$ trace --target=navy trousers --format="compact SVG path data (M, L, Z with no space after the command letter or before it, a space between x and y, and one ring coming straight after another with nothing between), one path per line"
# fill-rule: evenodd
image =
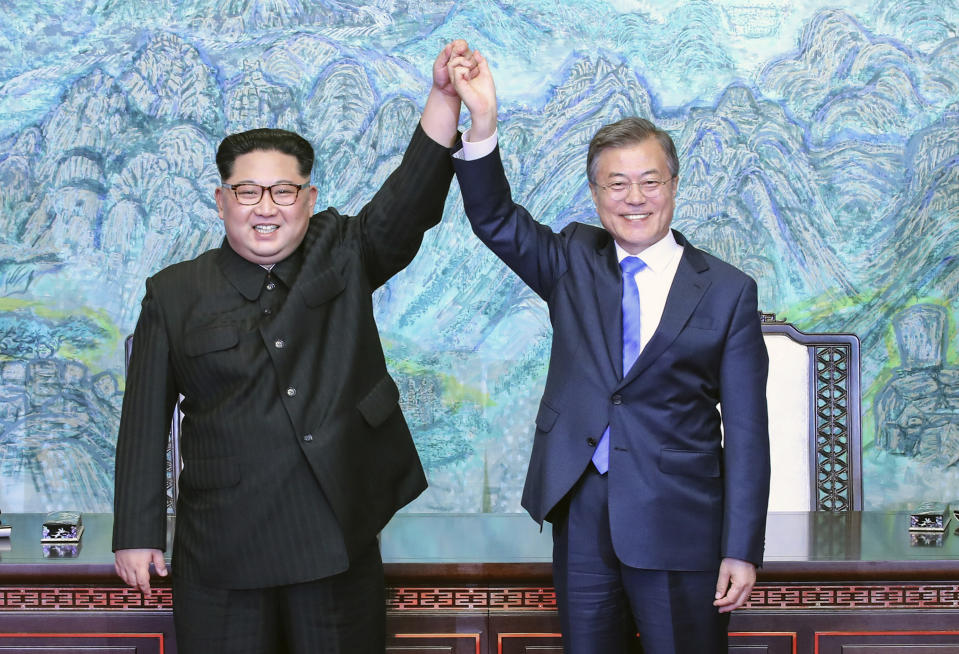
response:
M673 571L637 569L622 564L615 555L610 535L607 478L590 465L567 499L567 507L553 516L553 572L566 654L624 654L641 651L645 654L726 654L728 646L727 634L729 614L720 614L713 604L718 570L698 571ZM638 650L635 636L638 629L643 650Z
M382 654L385 650L386 621L384 575L378 544L374 542L345 572L331 577L303 583L260 589L224 589L208 587L177 578L174 566L173 580L174 618L178 653L183 654Z

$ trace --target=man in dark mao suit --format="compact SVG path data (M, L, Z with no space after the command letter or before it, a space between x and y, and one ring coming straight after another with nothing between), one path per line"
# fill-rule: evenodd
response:
M174 615L180 653L295 652L383 653L385 646L385 598L377 534L396 511L423 491L427 484L407 425L398 405L398 388L388 374L374 319L371 294L413 259L425 231L439 222L452 177L449 148L454 144L461 101L451 86L446 65L452 55L468 55L466 43L458 41L445 47L434 64L432 90L401 164L355 218L331 209L312 215L318 190L309 184L314 152L305 139L284 130L254 130L226 137L216 155L223 184L214 193L226 235L221 247L165 269L148 280L134 339L117 447L114 545L117 572L128 584L150 592L150 566L165 576L165 448L174 402L182 394L182 468L173 552Z
M496 98L489 68L477 52L478 74L452 60L451 75L473 121L453 162L473 231L548 304L553 331L551 354L522 503L536 521L553 523L554 573L566 652L608 654L627 651L634 620L646 654L726 652L728 613L746 601L762 559L769 479L768 427L765 393L768 363L757 312L757 286L749 276L689 244L671 225L678 182L679 162L670 136L645 120L630 118L602 128L591 141L587 161L588 179L602 228L572 222L558 234L533 220L526 210L513 202L496 144Z

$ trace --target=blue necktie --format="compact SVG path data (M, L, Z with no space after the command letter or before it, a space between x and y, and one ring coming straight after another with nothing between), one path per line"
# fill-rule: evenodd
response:
M635 275L647 265L639 258L632 256L627 256L620 263L623 276L622 311L623 376L624 378L640 354L640 301L638 287L635 280ZM592 456L592 460L598 471L602 474L608 472L609 462L609 426L607 426Z

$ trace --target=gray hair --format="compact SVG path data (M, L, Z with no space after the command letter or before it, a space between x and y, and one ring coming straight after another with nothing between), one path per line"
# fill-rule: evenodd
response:
M603 150L629 146L653 138L657 140L665 153L671 177L677 176L679 172L679 162L677 152L673 141L667 132L658 128L650 121L636 117L628 117L617 122L606 125L599 130L590 141L587 157L587 176L590 183L595 183L596 168L599 155Z

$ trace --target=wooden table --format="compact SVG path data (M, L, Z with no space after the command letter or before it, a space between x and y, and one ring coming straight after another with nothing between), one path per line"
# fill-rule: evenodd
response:
M905 514L873 512L844 513L773 513L768 518L766 560L747 606L732 615L730 652L802 652L860 654L867 652L959 653L959 533L953 533L955 522L942 535L941 543L912 544ZM550 568L551 537L548 525L543 532L524 514L399 514L382 533L381 545L388 581L388 652L561 653ZM41 514L2 515L13 527L13 538L0 545L0 652L42 647L42 652L176 652L172 623L172 598L168 583L161 581L150 598L123 586L113 571L110 543L111 514L84 514L85 534L75 558L49 558L39 541Z

